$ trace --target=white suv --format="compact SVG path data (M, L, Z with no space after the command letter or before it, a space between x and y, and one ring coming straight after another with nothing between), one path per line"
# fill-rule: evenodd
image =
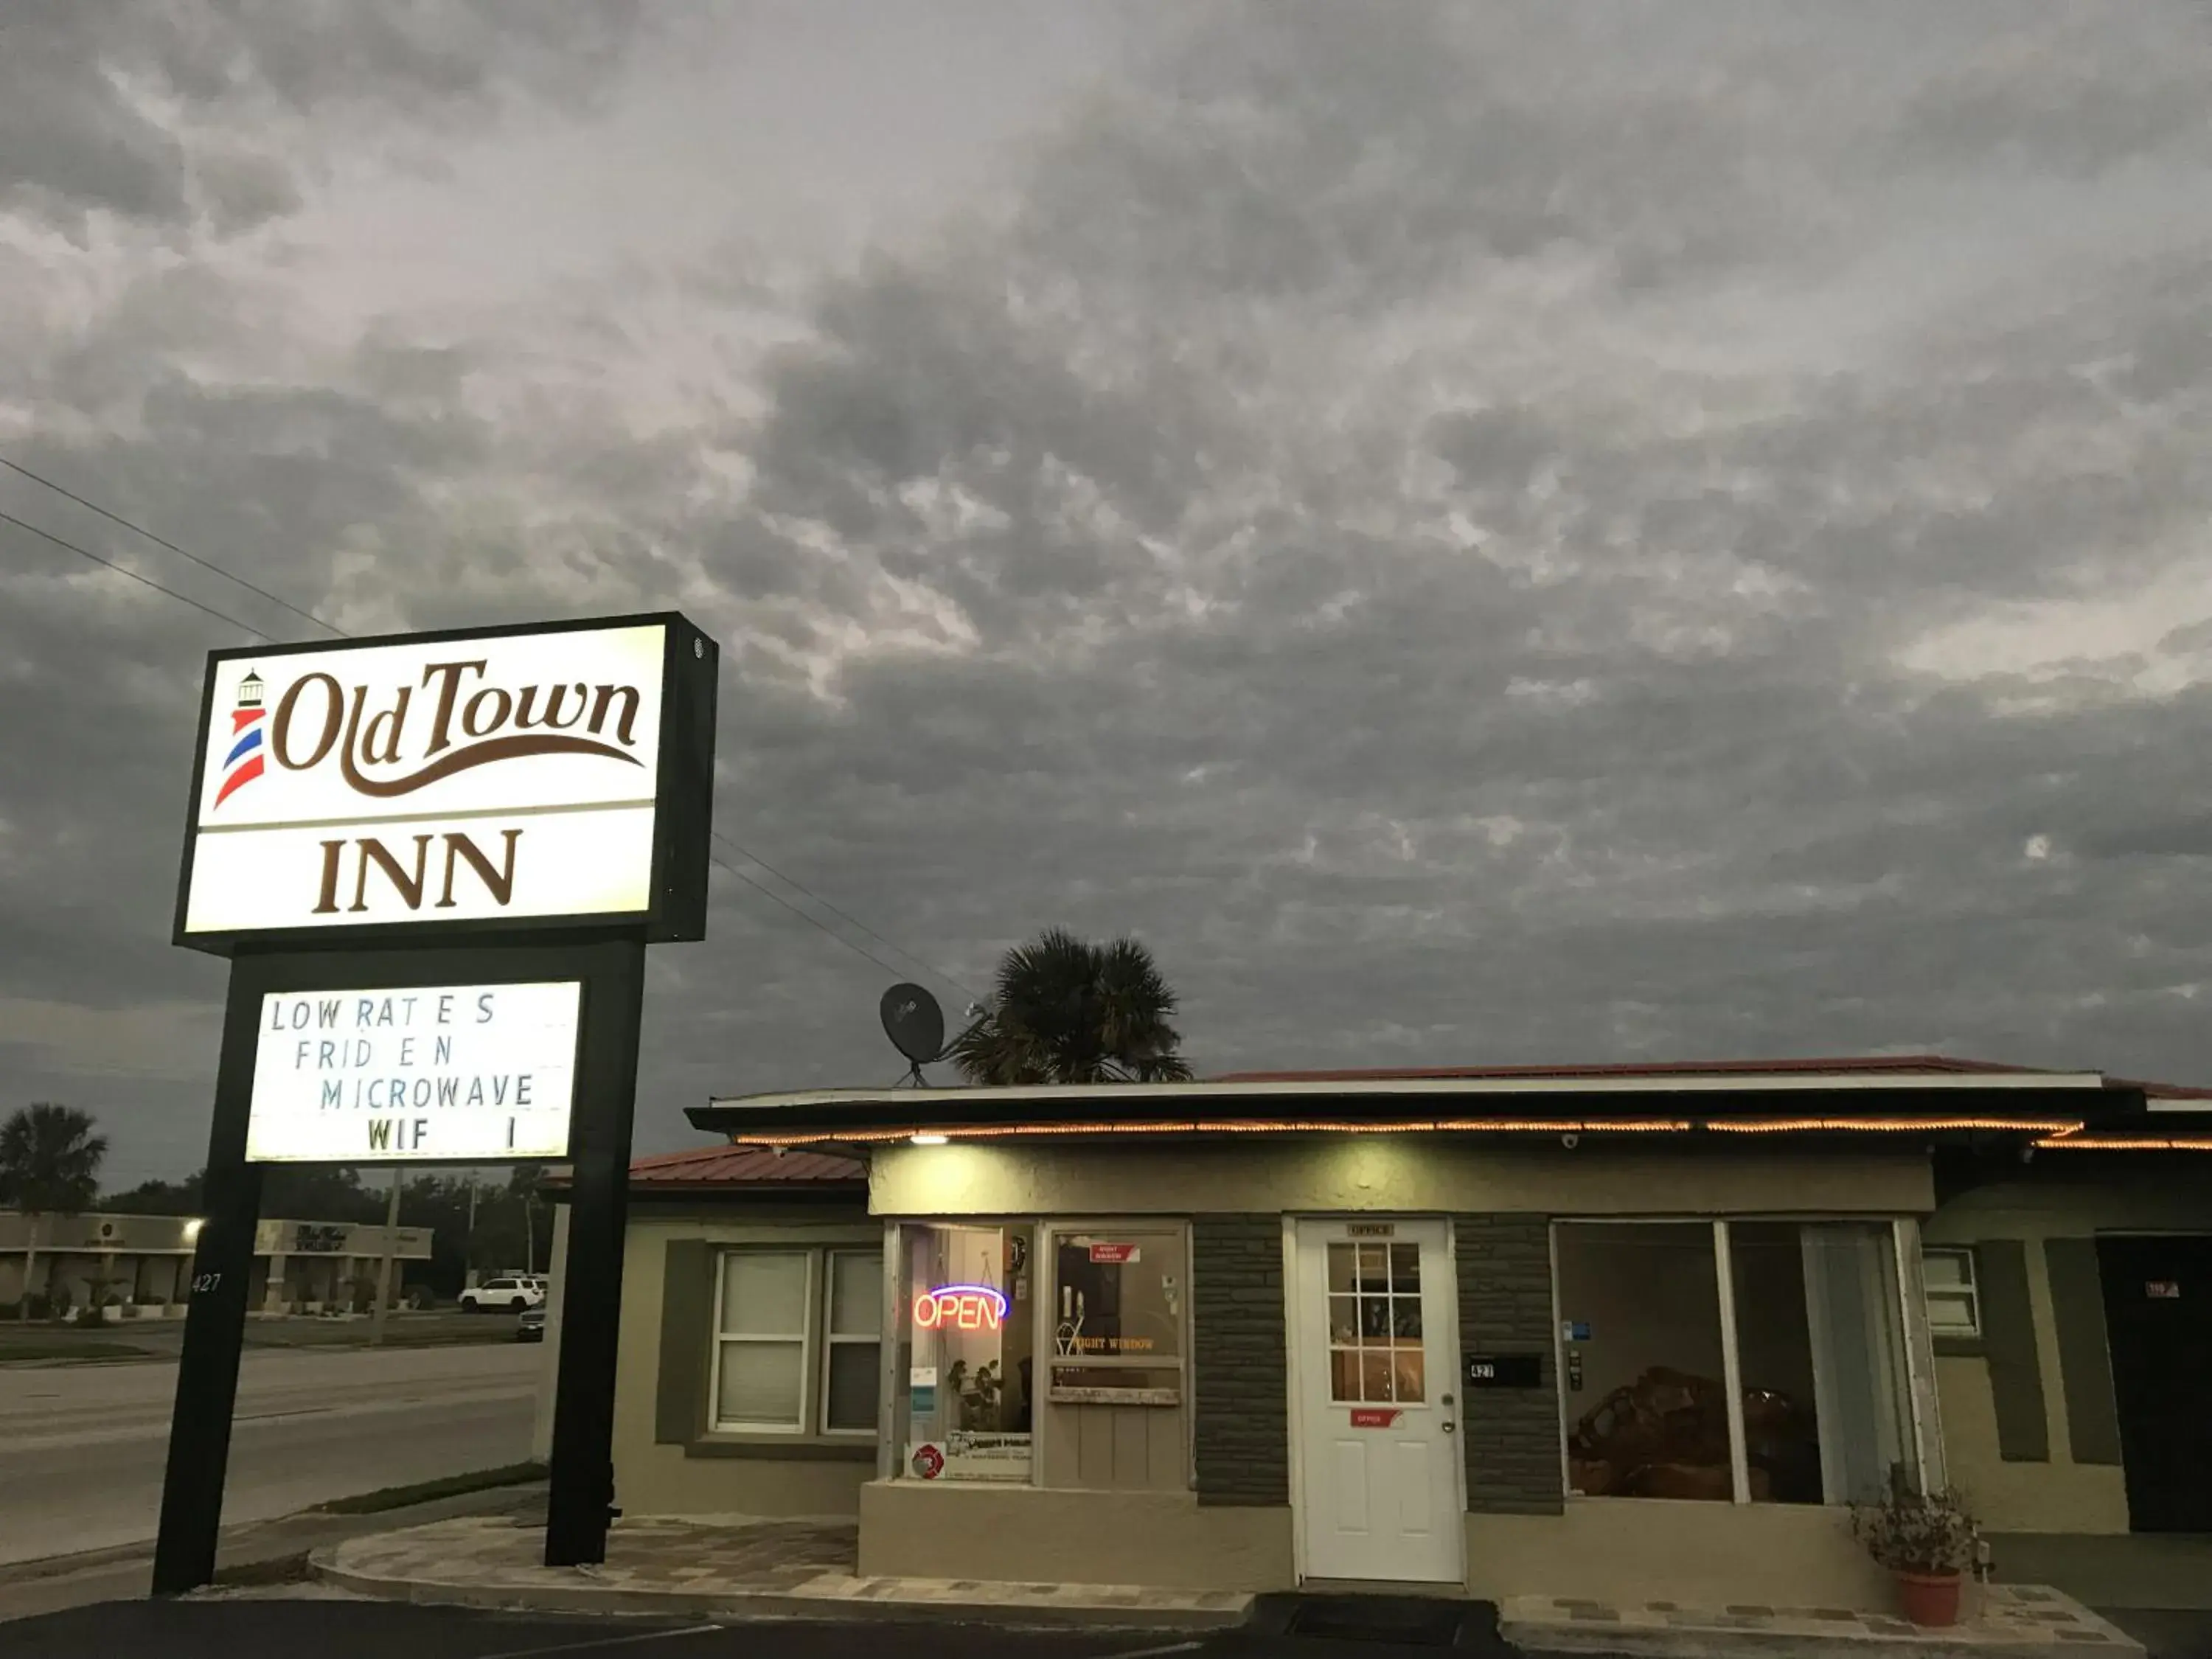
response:
M543 1304L546 1292L541 1279L517 1277L495 1278L461 1291L459 1304L464 1312L476 1312L501 1310L517 1312Z

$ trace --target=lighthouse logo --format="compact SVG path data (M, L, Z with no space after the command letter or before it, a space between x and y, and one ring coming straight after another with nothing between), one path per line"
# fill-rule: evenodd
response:
M264 769L264 682L250 669L240 684L237 707L232 713L232 744L223 764L223 780L213 805L217 809L235 792L262 775Z

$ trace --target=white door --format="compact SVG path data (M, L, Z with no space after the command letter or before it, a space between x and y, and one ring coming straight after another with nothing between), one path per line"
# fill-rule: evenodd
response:
M1456 1381L1453 1345L1455 1291L1444 1221L1300 1219L1296 1229L1297 1301L1292 1328L1299 1398L1300 1505L1307 1577L1457 1583L1465 1578Z

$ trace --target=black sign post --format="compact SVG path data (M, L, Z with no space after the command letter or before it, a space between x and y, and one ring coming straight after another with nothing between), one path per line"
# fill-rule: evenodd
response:
M665 627L650 901L644 912L443 921L434 916L341 928L304 926L216 937L188 934L180 891L177 943L232 957L204 1182L206 1211L197 1243L154 1565L154 1594L182 1594L212 1581L259 1204L262 1170L246 1158L262 1009L270 993L574 981L580 986L568 1150L574 1170L556 1395L545 1559L550 1565L602 1562L613 1510L611 1442L627 1189L647 944L703 937L718 652L684 617L665 613L538 629L490 629L212 655L183 884L189 890L213 730L227 744L213 696L219 663L252 654L257 686L283 681L287 657L313 651L313 673L331 679L329 657L380 646L476 641L577 628ZM404 702L380 739L375 762L398 748ZM328 888L307 893L301 908L331 903ZM301 770L277 738L279 763ZM426 897L422 878L401 892Z
M153 1570L153 1594L179 1594L212 1581L258 1211L262 1170L245 1158L260 997L241 992L240 979L253 977L249 959L234 960L224 1018L203 1196L204 1211L195 1248Z
M571 1145L573 1170L567 1264L564 1278L544 1561L549 1567L602 1563L615 1500L611 1448L629 1163L641 1022L644 957L642 944L620 942L593 947L591 954L604 964L586 983L578 1094L592 1109L576 1118Z

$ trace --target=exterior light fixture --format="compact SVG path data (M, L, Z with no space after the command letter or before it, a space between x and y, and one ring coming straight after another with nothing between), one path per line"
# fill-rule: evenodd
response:
M910 1144L919 1146L936 1146L948 1144L948 1137L943 1133L915 1133L910 1138Z
M204 1224L201 1218L192 1218L185 1221L183 1227L182 1235L184 1241L188 1243L195 1243Z

